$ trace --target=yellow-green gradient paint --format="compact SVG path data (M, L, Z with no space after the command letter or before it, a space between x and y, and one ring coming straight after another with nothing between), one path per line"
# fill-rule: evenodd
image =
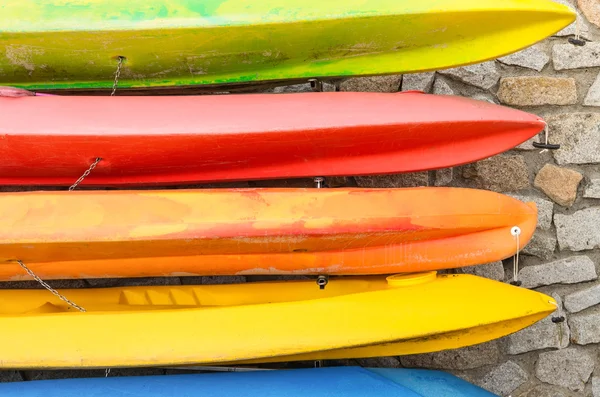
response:
M558 31L572 22L576 16L567 7L544 0L254 0L4 0L0 6L0 84L33 89L111 88L119 55L125 58L118 87L147 87L237 83L274 80L416 72L476 63L520 50Z

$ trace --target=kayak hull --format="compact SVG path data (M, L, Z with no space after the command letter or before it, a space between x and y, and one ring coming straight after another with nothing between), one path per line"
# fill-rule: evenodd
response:
M544 130L545 122L535 115L485 102L462 98L409 92L393 94L369 93L325 93L160 97L40 97L0 98L0 185L71 185L98 158L102 159L80 186L163 185L208 182L327 176L337 176L413 172L454 166L479 160L509 150Z
M451 188L347 189L250 189L40 192L5 193L0 196L0 280L21 280L29 277L18 264L19 259L43 279L169 276L281 274L383 274L442 269L489 263L512 256L530 241L536 226L537 211L535 206L498 193L473 189ZM515 225L522 230L518 240L510 233Z
M336 77L414 72L439 69L475 63L503 56L529 46L555 33L574 21L576 15L566 7L546 0L480 0L442 1L430 0L415 2L386 0L364 1L299 1L287 0L247 2L242 0L204 1L201 6L190 0L151 1L141 0L78 0L65 3L53 0L4 1L0 21L3 49L0 54L1 85L12 85L35 90L112 88L119 57L124 58L118 82L119 88L206 85L320 77Z
M463 347L501 337L533 324L555 310L557 304L552 298L537 292L470 275L438 275L433 272L398 276L331 279L323 290L310 280L219 285L85 289L60 290L62 295L87 311L81 313L45 290L0 290L0 314L3 326L0 331L3 353L1 368L92 368L263 362L312 359L355 358L423 353Z
M0 393L6 397L79 397L83 395L87 397L122 397L143 394L149 397L186 397L195 396L200 389L204 397L303 397L309 395L313 397L377 397L383 395L393 397L494 397L495 395L450 374L439 371L414 369L343 367L328 367L330 368L264 371L232 373L172 375L166 376L140 376L32 381L0 384Z

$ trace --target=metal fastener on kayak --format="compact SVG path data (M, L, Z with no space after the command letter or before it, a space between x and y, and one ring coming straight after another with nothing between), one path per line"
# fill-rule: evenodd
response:
M61 294L56 290L51 287L50 285L45 282L39 277L31 270L20 260L16 260L19 265L33 278L46 289L53 294L71 306L75 308L81 312L86 312L86 310L82 307L73 302Z
M317 79L308 79L309 82L313 91L316 92L322 92L323 90L323 83L321 80Z
M313 179L316 188L322 188L324 183L325 179L324 177L316 177Z
M72 191L90 174L92 170L94 170L97 165L97 164L103 159L99 157L95 159L95 160L89 167L79 178L74 184L69 187L68 191Z
M319 287L319 289L323 290L328 283L328 276L324 275L320 275L320 277L319 275L316 282Z
M521 229L517 226L512 227L510 232L513 237L515 237L516 243L516 252L513 258L513 281L509 284L515 285L520 287L521 283L518 279L519 261L520 239Z

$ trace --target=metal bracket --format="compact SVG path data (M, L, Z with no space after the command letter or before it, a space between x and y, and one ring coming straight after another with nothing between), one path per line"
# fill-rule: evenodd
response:
M544 149L549 150L555 150L560 149L561 145L559 144L550 144L535 142L533 142L532 145L536 148Z
M313 179L316 188L322 188L324 187L325 179L324 177L316 177Z
M586 42L584 40L575 38L569 38L568 41L571 44L577 46L585 46Z
M316 282L319 287L320 290L323 290L328 283L329 279L329 277L325 275L319 275Z
M323 83L321 80L314 78L315 79L310 79L308 80L310 84L313 91L316 92L323 92Z

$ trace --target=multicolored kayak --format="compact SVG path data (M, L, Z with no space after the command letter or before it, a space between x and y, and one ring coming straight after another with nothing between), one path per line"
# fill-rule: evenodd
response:
M0 394L5 397L180 397L307 397L446 397L492 397L497 396L452 375L439 371L412 369L344 367L331 367L328 368L262 371L239 373L197 374L187 375L118 377L19 382L0 384Z
M450 268L487 263L512 256L530 240L536 226L537 212L534 203L526 204L514 198L488 191L456 188L365 189L346 188L342 189L224 189L204 190L29 192L0 194L0 280L28 279L28 275L17 264L18 259L44 279L205 275L299 274L385 274ZM510 231L515 225L522 229L518 243Z
M456 97L430 95L412 92L392 94L368 93L325 93L158 97L40 97L0 98L0 185L71 185L98 158L102 159L82 184L103 186L167 184L240 180L412 172L454 166L482 159L505 151L525 141L544 129L545 122L535 115L485 102Z
M112 88L119 57L123 60L118 87L159 87L215 84L413 72L438 69L480 62L520 50L557 32L575 20L575 14L567 7L548 0L369 0L275 0L269 1L219 0L72 0L67 2L55 0L4 0L0 9L0 71L0 85L14 85L35 90L105 88Z
M538 292L470 275L440 275L431 272L405 275L331 279L323 290L311 280L217 285L83 289L60 290L62 295L86 311L82 313L46 290L0 290L0 350L2 354L0 368L93 368L263 362L392 356L430 352L477 344L513 333L545 317L556 309L556 303L552 298Z

